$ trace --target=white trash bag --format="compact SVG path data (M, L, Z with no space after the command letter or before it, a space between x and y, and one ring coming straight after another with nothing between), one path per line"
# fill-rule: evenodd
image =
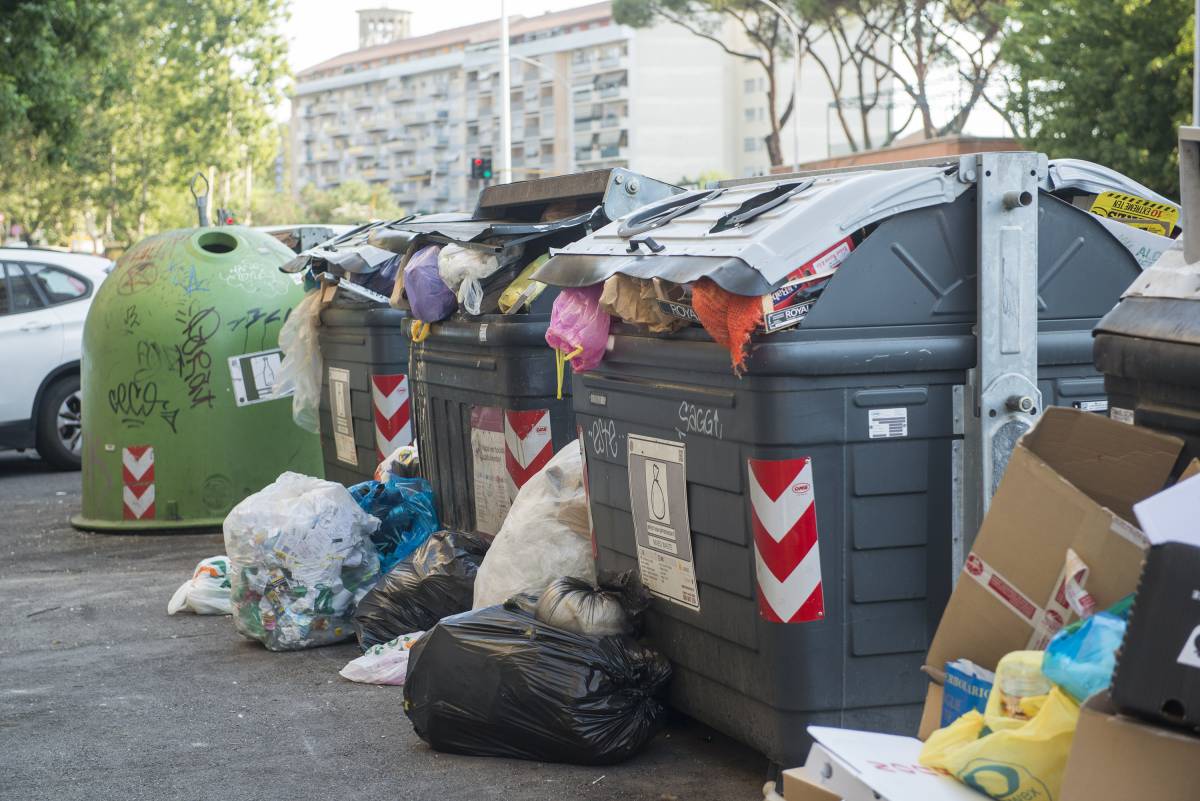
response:
M564 576L574 576L594 583L596 575L591 549L588 511L583 483L581 451L577 440L566 445L535 475L520 489L499 531L479 567L475 583L473 608L477 609L502 603L515 594L528 591L540 594L548 585Z
M321 397L322 373L323 362L318 340L319 315L321 310L320 291L315 290L308 293L297 305L280 328L278 343L283 356L279 374L271 389L271 398L292 397L292 417L297 425L310 432L319 433L319 409Z
M188 611L200 615L228 615L232 613L230 594L229 563L227 556L222 555L207 558L199 562L193 572L192 578L180 586L168 603L168 615L174 615L181 611Z
M352 616L357 603L379 579L379 558L370 536L381 523L361 509L343 485L286 471L272 484L241 501L226 517L223 527L231 580L231 595L236 631L276 651L301 649L333 643L353 637Z
M496 256L484 251L447 243L438 254L438 273L449 289L454 292L459 302L469 314L479 314L484 294L480 282L497 271L500 265Z
M338 674L351 681L370 684L399 686L405 683L410 650L416 642L426 632L414 632L400 636L385 643L378 644L367 649L363 655L349 662Z

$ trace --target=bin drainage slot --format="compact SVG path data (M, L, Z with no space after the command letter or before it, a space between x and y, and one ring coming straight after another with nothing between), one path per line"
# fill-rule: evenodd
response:
M237 248L238 242L236 238L230 234L222 232L208 232L201 235L198 240L198 244L201 249L207 252L217 254L222 254L231 252Z
M1163 703L1161 710L1166 717L1182 720L1185 718L1185 708L1183 703L1177 699L1169 699Z

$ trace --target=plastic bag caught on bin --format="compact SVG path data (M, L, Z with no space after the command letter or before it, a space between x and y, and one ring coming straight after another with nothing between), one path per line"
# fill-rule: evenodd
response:
M229 565L227 556L221 555L207 558L199 562L193 572L192 578L179 587L168 603L168 616L184 610L201 615L227 615L232 613L230 594Z
M669 314L663 310L659 303L658 293L652 281L619 274L611 275L604 283L599 303L604 311L627 322L641 325L651 332L658 333L669 333L687 326L687 321Z
M370 480L351 486L349 491L361 508L380 521L380 526L371 536L378 551L381 573L387 573L396 564L410 555L439 527L432 488L426 480L419 477L407 478L391 475L384 482Z
M292 396L292 416L297 426L314 433L319 433L319 412L322 378L322 356L319 346L317 330L321 308L319 291L311 291L301 300L280 328L278 343L283 355L279 376L270 390L273 398Z
M532 275L550 258L548 253L540 256L528 264L500 295L498 302L498 306L501 312L505 314L516 313L533 302L547 286L543 282L532 280Z
M548 344L555 350L558 367L558 399L562 398L563 376L566 362L570 362L575 372L584 372L595 368L603 358L607 347L611 322L610 316L600 308L599 299L605 285L597 284L588 287L563 289L553 304L551 318L545 337Z
M921 750L919 764L945 770L968 786L999 801L1018 799L1058 799L1067 760L1079 715L1079 706L1064 692L1039 675L1042 651L1023 651L1007 654L998 665L995 683L984 714L971 710L950 725L932 733Z
M353 636L352 615L356 604L379 579L378 556L371 536L380 523L361 509L343 485L286 471L273 483L243 500L227 516L223 525L225 546L230 561L231 597L236 631L260 642L272 651L293 650L335 643Z
M1058 632L1048 645L1043 658L1042 669L1047 678L1062 688L1077 702L1082 703L1092 695L1109 687L1116 662L1116 653L1123 641L1130 609L1133 599L1132 594L1112 607L1081 621L1077 621Z
M525 591L540 592L551 583L563 576L576 576L590 582L595 581L595 569L592 557L586 500L583 484L581 453L577 439L563 447L543 468L521 487L501 527L479 568L475 584L473 607L477 609L503 602L514 594Z
M539 622L522 604L507 604L460 614L443 620L421 638L412 649L404 696L405 711L419 736L437 750L465 754L596 765L616 763L633 756L660 729L666 712L659 699L672 671L664 656L625 636L586 637Z
M412 314L416 319L425 323L433 323L446 319L457 309L457 300L453 291L447 286L438 273L438 254L440 247L436 245L429 245L415 252L404 269L404 288Z
M448 244L442 248L438 256L438 272L448 288L455 293L458 301L469 314L480 314L484 294L481 281L496 272L500 267L500 263L496 255L477 249Z
M576 577L563 577L550 584L541 595L535 609L535 616L540 621L560 629L587 636L600 636L622 634L637 634L641 614L650 604L650 597L633 570L614 576L603 574L595 584Z
M354 616L354 624L360 645L364 649L410 632L427 630L445 617L471 609L476 574L487 550L487 543L473 535L461 532L440 531L431 535L411 556L395 565L359 603Z
M352 660L339 671L339 675L351 681L379 685L403 685L405 681L411 648L425 632L419 631L397 637L387 642L375 645L366 650L363 655Z
M415 441L413 444L399 447L378 464L373 475L374 479L381 482L386 481L388 477L394 475L406 478L411 478L419 475L419 451Z

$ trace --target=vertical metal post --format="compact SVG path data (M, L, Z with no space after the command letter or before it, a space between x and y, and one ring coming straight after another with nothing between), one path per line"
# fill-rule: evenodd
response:
M1038 181L1046 169L1044 156L1034 153L983 153L964 159L959 171L974 176L978 194L977 325L977 366L969 372L967 391L963 394L964 452L962 513L968 551L1019 437L1033 426L1044 405L1037 384Z
M499 183L508 183L512 181L512 148L510 66L509 49L509 27L505 0L500 1L500 34L499 38L500 52L500 127L501 131Z

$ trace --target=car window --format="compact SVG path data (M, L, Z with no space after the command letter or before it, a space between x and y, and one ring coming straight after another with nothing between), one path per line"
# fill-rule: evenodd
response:
M25 263L25 269L32 279L40 288L44 297L49 304L65 303L85 296L90 292L90 284L80 277L61 269L43 264Z
M36 310L43 306L31 281L19 264L10 263L6 265L8 276L9 312L16 314Z

